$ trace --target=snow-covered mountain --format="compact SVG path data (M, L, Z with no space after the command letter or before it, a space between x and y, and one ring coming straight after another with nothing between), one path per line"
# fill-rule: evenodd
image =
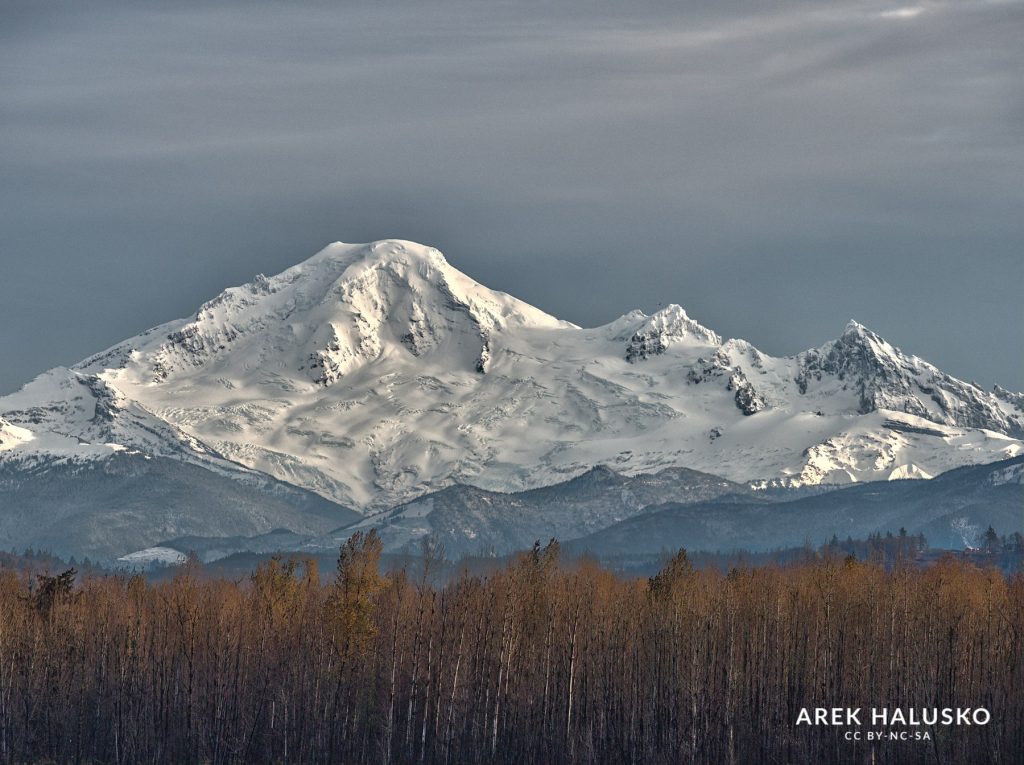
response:
M451 484L469 484L492 490L521 490L556 483L605 463L628 475L684 466L745 483L794 485L928 477L955 467L1018 456L1024 446L1024 396L998 388L991 393L943 373L852 321L838 339L792 357L770 358L743 340L724 340L674 305L649 316L637 310L599 328L580 328L478 283L450 266L436 249L390 239L367 245L334 244L281 274L225 290L188 318L161 325L69 368L53 369L0 401L0 459L8 468L104 459L121 449L227 469L234 465L256 470L365 513L381 511Z

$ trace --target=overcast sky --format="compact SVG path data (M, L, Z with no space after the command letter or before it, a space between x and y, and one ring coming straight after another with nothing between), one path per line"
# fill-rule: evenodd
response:
M581 325L602 324L637 306L649 312L674 301L724 336L742 337L775 356L792 354L836 337L851 317L960 378L1024 390L1024 2L729 2L721 0L664 3L530 2L266 3L72 3L60 5L0 2L0 392L8 392L48 367L69 363L155 324L189 314L224 287L283 270L334 240L415 239L435 246L468 275Z

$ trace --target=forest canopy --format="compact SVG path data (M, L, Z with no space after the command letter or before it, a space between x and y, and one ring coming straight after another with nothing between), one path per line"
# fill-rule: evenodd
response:
M623 577L588 561L563 561L556 542L536 546L496 571L437 579L434 553L400 570L380 571L381 541L372 533L355 535L341 548L334 576L321 576L314 561L276 557L238 581L210 576L193 561L164 582L148 583L142 576L0 573L0 761L78 763L637 763L865 762L918 762L1011 761L1024 750L1024 578L949 558L926 568L863 562L853 554L817 555L792 565L697 569L681 550L652 577ZM987 726L931 727L929 740L878 744L844 741L841 728L796 726L801 708L834 707L986 707L993 717Z

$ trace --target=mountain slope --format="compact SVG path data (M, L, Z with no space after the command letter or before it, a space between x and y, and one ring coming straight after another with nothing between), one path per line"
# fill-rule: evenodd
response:
M469 554L504 553L527 548L536 540L570 539L588 534L645 511L648 507L669 501L688 502L740 496L748 501L761 501L759 494L744 486L707 474L681 468L669 468L652 475L625 476L602 466L559 484L516 493L499 493L464 485L451 486L329 534L313 543L321 549L334 549L357 529L377 528L388 551L416 551L418 541L428 536L443 545L447 555L454 558Z
M834 535L859 537L906 528L910 534L924 533L932 546L947 548L975 547L989 524L1002 533L1024 530L1024 456L998 463L954 469L930 481L913 480L862 484L804 498L767 504L729 501L716 501L691 504L668 503L569 543L568 549L602 554L652 554L684 547L694 550L766 550L810 542L816 546Z
M30 546L63 555L87 556L106 561L169 538L190 534L204 536L255 535L283 526L302 534L319 534L360 517L355 513L319 496L250 471L213 470L178 460L122 451L101 460L68 460L31 466L0 463L0 548L22 550Z
M685 466L741 482L793 486L933 475L958 466L1013 457L1023 448L1024 408L1020 394L982 391L902 352L853 322L839 339L794 357L773 359L742 340L724 340L673 305L649 317L637 310L603 326L584 330L480 284L451 267L435 249L392 239L368 245L335 244L279 275L225 290L191 317L159 326L67 369L51 370L0 402L0 461L24 467L105 458L124 448L204 466L243 465L365 513L379 512L449 485L470 484L494 491L517 491L564 481L602 463L629 475Z

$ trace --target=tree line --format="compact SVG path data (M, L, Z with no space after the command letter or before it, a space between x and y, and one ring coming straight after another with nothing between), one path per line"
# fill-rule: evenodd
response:
M406 763L448 765L455 763L888 763L1020 762L1024 752L1024 578L950 558L923 569L827 555L792 565L696 570L682 550L650 578L623 578L590 561L562 562L556 542L536 546L495 572L434 579L439 560L428 548L417 565L381 573L381 541L372 533L354 535L341 549L334 576L321 577L313 560L274 558L239 581L208 577L192 562L169 580L150 584L140 576L0 573L0 763ZM986 707L993 718L984 726L931 726L923 741L874 743L844 740L844 727L795 725L804 707Z

